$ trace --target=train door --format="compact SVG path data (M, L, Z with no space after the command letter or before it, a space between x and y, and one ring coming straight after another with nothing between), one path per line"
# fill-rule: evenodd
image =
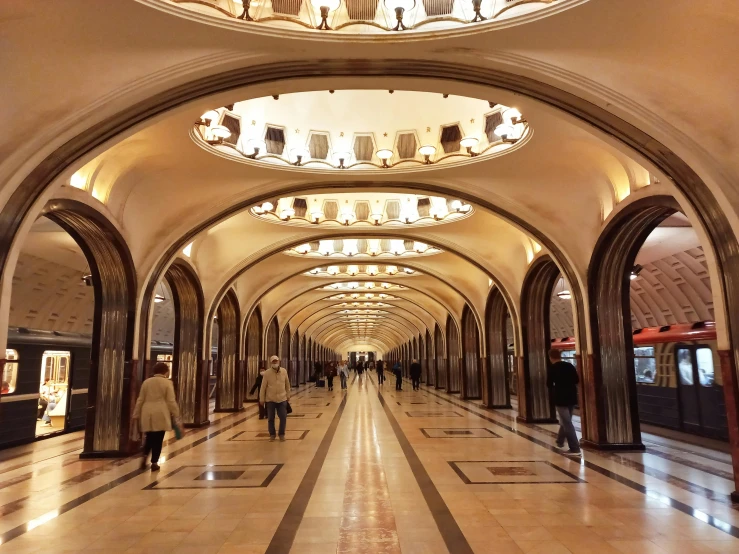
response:
M37 415L37 424L36 433L37 437L64 431L66 427L67 414L69 410L70 397L68 393L71 367L71 353L67 351L56 351L48 350L43 352L41 366L39 407Z
M715 381L714 355L709 345L693 345L677 344L675 356L678 376L681 424L685 431L715 438L728 438L722 387L718 386Z

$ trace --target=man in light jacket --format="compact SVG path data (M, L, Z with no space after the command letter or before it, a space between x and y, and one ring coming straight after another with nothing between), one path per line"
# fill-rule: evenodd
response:
M266 370L263 376L259 399L261 406L266 404L268 419L268 429L270 436L270 442L274 441L276 437L275 424L275 411L280 418L279 433L280 442L285 440L285 435L287 412L287 405L290 395L291 387L287 371L285 368L280 367L280 361L278 356L272 356L270 359L270 368Z

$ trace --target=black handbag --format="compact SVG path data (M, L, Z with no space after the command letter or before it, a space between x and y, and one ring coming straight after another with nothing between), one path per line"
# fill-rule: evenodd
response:
M291 414L293 411L291 406L288 400L286 403L286 412L287 414Z

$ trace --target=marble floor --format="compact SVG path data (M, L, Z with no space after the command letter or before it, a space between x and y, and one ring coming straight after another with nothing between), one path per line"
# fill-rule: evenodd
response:
M739 552L739 513L728 497L732 487L730 459L725 452L646 434L646 453L608 453L585 451L582 461L567 458L554 447L555 426L517 424L513 410L490 410L428 387L413 393L409 383L398 393L389 382L379 388L373 375L352 382L347 392L303 386L294 391L286 441L271 443L254 404L237 414L214 414L209 428L190 431L180 440L167 439L160 473L139 470L139 459L79 460L83 434L67 434L0 453L0 554L98 552L211 554L242 553L521 553L694 553Z

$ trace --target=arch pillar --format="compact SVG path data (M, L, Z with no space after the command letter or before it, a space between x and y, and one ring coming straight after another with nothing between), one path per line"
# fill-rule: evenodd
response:
M241 321L237 297L231 288L222 299L217 309L219 326L218 345L218 357L216 371L216 412L237 412L243 409L244 385L243 381L244 365L239 355L240 349L240 325Z
M463 346L461 394L463 399L481 399L481 379L480 370L482 361L480 354L480 334L476 320L469 306L465 306L462 317L462 342Z
M508 368L508 346L506 338L506 318L508 310L505 300L499 289L494 286L488 297L485 317L487 348L487 355L483 360L482 372L483 378L483 386L482 397L484 405L491 408L506 409L511 409L510 396L509 372L512 368Z
M95 296L84 445L81 458L128 456L139 448L139 443L130 440L130 424L142 374L142 368L133 357L136 281L133 261L123 238L104 216L86 205L72 200L59 200L48 203L43 213L71 235L83 252L90 268Z
M257 379L262 362L262 323L261 312L257 306L250 316L246 326L244 341L245 345L245 372L244 376L245 380L245 393L244 397L246 401L258 401L258 391L251 395L250 392Z
M199 282L189 265L176 259L170 266L164 276L171 290L175 316L174 344L172 370L172 380L176 391L183 424L187 427L199 427L208 423L208 374L203 353L204 305L203 293Z
M550 346L550 305L552 290L561 273L551 257L544 255L533 262L524 280L521 298L521 313L523 350L524 354L523 363L520 367L518 396L519 400L519 420L526 422L556 423L555 409L551 397L551 393L547 385L548 353Z

